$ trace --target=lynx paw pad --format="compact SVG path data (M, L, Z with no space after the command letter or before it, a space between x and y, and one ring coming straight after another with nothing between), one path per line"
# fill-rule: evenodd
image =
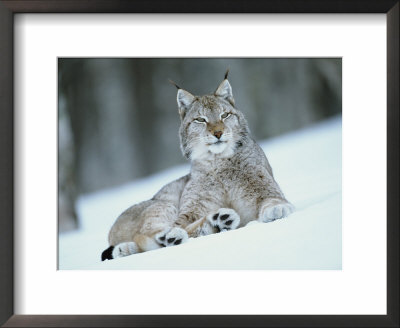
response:
M272 206L267 206L262 209L260 214L260 218L259 221L267 223L270 222L286 217L291 214L294 210L294 206L289 203L282 203L284 204L279 204Z
M155 239L157 243L164 247L178 245L187 241L188 237L188 236L187 232L183 229L175 227L175 228L165 230L162 232L156 235Z
M240 222L240 218L238 214L232 209L226 208L221 208L217 213L209 215L207 218L210 224L219 232L227 231L236 229L239 226Z

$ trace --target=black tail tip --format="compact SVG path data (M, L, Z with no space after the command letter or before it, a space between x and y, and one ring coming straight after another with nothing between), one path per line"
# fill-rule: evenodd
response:
M102 252L101 259L102 261L109 260L113 259L112 254L114 247L115 246L111 246Z

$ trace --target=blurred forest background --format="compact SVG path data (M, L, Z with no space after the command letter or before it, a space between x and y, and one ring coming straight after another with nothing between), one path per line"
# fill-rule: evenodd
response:
M183 88L196 95L212 93L223 79L226 69L230 69L229 77L237 107L245 114L253 135L257 140L270 138L308 125L340 113L342 109L342 63L340 58L264 59L248 58L244 59L126 58L59 58L58 65L59 96L58 101L58 136L59 152L58 156L59 188L59 231L63 232L77 228L79 223L75 208L76 201L79 195L122 184L132 180L164 169L185 162L179 147L178 130L180 123L176 102L176 88L167 82L170 78Z

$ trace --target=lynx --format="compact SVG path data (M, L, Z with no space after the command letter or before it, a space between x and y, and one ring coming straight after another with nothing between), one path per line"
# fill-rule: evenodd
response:
M288 202L274 178L271 167L262 149L251 137L247 122L240 110L236 108L231 86L227 78L229 72L213 94L201 96L195 96L175 84L177 88L177 101L181 123L179 131L181 149L183 154L191 163L191 170L189 174L164 186L152 199L132 206L120 215L109 232L109 248L102 253L102 260L115 258L168 246L178 245L185 242L190 238L231 230L247 225L250 221L269 222L286 217L295 210L293 205Z

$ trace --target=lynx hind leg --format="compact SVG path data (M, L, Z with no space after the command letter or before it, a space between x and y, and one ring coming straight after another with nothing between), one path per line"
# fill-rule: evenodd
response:
M160 248L160 245L151 237L144 235L137 235L133 237L134 241L128 242L122 242L114 246L111 246L102 253L102 261L107 260L115 259L116 258L123 257L142 252L144 252Z
M294 206L285 200L273 199L274 200L269 200L261 207L258 221L266 223L274 221L278 219L281 219L288 216L289 215L294 211Z
M159 233L155 235L155 240L160 246L165 247L178 245L187 241L188 237L188 233L183 229L178 227L174 227L172 228L168 228Z
M103 252L101 256L102 261L114 259L120 257L122 257L137 253L139 252L139 248L135 242L125 242L118 244L115 246L111 246L105 250Z
M232 209L228 208L221 208L215 213L211 214L207 216L207 220L211 225L213 227L216 229L216 232L222 232L236 229L239 226L240 222L240 218L238 214Z
M130 255L135 254L139 252L139 248L137 244L134 242L123 242L125 243L121 243L115 246L112 252L112 255L114 259L120 257L124 257Z

